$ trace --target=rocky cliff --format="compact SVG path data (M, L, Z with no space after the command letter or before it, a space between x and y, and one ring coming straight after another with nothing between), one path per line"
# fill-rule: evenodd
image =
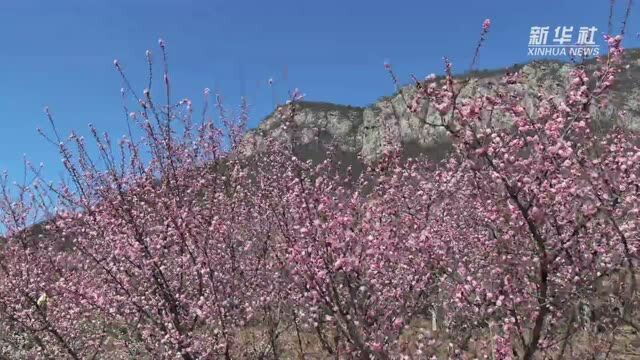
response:
M323 146L333 141L343 152L361 156L367 163L373 161L380 155L383 138L383 124L391 120L398 119L400 136L408 155L426 154L432 157L440 158L447 150L446 137L441 130L435 129L424 122L437 123L439 118L437 111L428 104L416 114L409 113L405 101L411 99L416 90L415 85L409 85L403 87L393 95L383 97L376 102L366 107L357 107L336 104L315 102L300 102L294 120L294 134L296 144L301 147L308 157L322 157ZM525 75L524 91L531 95L526 99L530 111L536 106L532 96L542 88L561 95L566 85L569 72L576 66L586 66L588 70L594 68L595 60L588 60L580 63L543 60L517 65L504 69L479 71L456 76L460 80L469 80L469 85L464 88L461 94L461 99L475 93L488 91L504 73L518 71ZM612 93L609 105L603 109L594 109L592 114L599 127L605 129L615 122L623 121L618 114L622 111L626 112L625 126L639 129L640 125L640 49L626 50L625 60L629 67L620 77ZM283 123L275 111L247 134L250 146L246 151L251 152L261 148L267 138L284 138Z

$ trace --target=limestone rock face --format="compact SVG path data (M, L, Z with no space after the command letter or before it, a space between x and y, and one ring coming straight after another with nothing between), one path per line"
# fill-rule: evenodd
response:
M396 132L410 155L439 153L447 142L443 129L428 125L428 123L439 123L440 116L431 104L427 104L416 114L409 112L406 105L414 96L416 89L413 85L402 87L397 93L382 98L367 107L356 107L337 104L313 102L300 102L293 123L292 138L286 138L282 120L275 112L263 120L257 128L253 129L247 134L248 146L245 151L249 153L262 149L266 138L293 140L297 146L304 146L319 142L324 143L332 142L343 151L360 155L365 162L375 161L381 153L386 124L392 123L397 124ZM458 76L457 79L467 79L470 83L461 91L461 100L472 95L488 93L506 71L518 71L526 77L522 88L527 110L532 111L536 106L534 96L541 89L557 94L562 95L567 84L569 74L575 64L552 61L535 61L530 63L493 71L480 71ZM603 109L593 109L592 118L605 129L615 122L634 129L640 129L640 64L640 50L634 49L625 52L625 63L629 65L628 69L620 75L611 96L608 106ZM595 60L583 62L588 74L595 66Z

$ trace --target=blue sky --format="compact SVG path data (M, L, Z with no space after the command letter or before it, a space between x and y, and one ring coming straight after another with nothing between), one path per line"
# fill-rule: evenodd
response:
M237 105L241 95L246 95L252 106L252 126L272 109L272 95L265 82L273 76L278 99L284 102L287 89L298 87L307 95L307 99L365 106L394 89L383 67L384 60L390 61L404 83L412 72L419 77L442 72L442 56L449 56L458 72L468 69L482 21L491 17L492 27L478 64L478 68L494 68L531 60L527 55L530 27L535 26L597 26L597 43L602 44L601 35L606 32L609 0L463 1L394 0L253 1L189 0L67 0L62 1L6 0L0 2L0 168L17 175L21 172L23 152L34 162L44 162L50 179L57 177L62 166L55 150L38 136L34 129L47 126L42 107L49 105L63 133L75 128L85 134L89 122L115 136L126 132L119 91L122 84L111 63L118 58L139 93L145 86L145 49L158 53L157 38L167 40L173 92L178 97L190 97L199 108L203 87L218 89L230 105ZM632 12L626 47L637 47L637 15ZM615 29L619 24L626 1L618 0Z

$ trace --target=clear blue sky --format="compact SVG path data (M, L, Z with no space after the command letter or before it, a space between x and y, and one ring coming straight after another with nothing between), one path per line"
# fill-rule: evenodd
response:
M457 71L467 70L482 21L491 17L492 28L479 62L479 68L495 68L529 60L526 50L531 26L597 26L597 43L602 44L601 35L606 32L609 0L464 1L390 0L324 0L320 1L206 0L66 0L62 1L4 0L0 3L0 167L16 175L20 173L23 152L36 163L42 161L46 164L48 176L55 178L62 167L53 147L40 140L35 127L47 127L42 108L49 105L63 133L75 128L85 133L89 122L117 136L125 132L119 90L122 84L112 65L113 58L119 59L138 91L145 87L145 49L158 53L157 38L167 40L174 93L178 97L191 97L198 109L203 87L218 88L232 106L244 93L253 105L251 126L271 111L271 94L265 82L273 76L279 100L284 100L287 88L300 87L309 99L365 106L394 89L383 67L383 61L389 60L405 83L413 72L420 78L432 72L441 73L443 55L450 57ZM631 14L626 47L637 46L637 14ZM626 0L618 0L616 26L617 30ZM288 80L282 78L286 67Z

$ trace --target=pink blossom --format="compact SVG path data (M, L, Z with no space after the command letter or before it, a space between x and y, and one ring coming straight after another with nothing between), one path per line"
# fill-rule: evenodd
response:
M491 23L490 18L489 20L488 18L484 20L482 24L482 29L485 33L486 32L489 30Z

